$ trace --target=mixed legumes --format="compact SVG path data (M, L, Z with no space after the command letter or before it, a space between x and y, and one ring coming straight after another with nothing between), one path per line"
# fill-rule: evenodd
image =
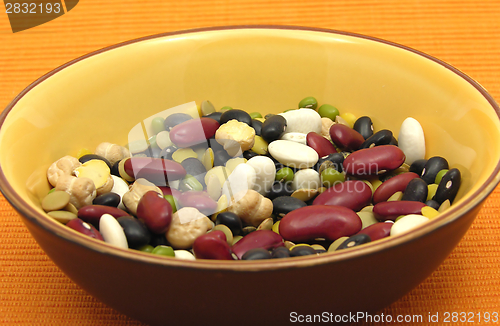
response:
M460 187L460 170L451 167L445 158L436 156L425 159L424 129L416 119L408 118L402 122L397 138L390 130L376 130L368 116L357 118L328 104L319 105L314 97L308 97L299 102L298 108L275 115L263 115L225 107L217 111L209 101L202 101L197 118L183 113L175 113L163 118L154 118L150 125L155 135L146 142L132 142L125 146L103 142L93 152L83 149L75 156L64 156L52 164L47 171L48 182L54 187L40 204L50 217L83 234L119 247L185 259L251 260L320 254L327 251L343 250L387 237L407 232L437 216L451 205Z

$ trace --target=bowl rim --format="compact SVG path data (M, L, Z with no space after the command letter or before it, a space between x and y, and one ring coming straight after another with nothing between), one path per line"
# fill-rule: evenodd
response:
M495 188L500 181L500 162L498 162L491 174L480 188L470 195L468 200L454 205L440 216L416 228L411 232L389 237L345 251L336 251L314 256L305 256L270 261L265 260L245 261L189 260L153 255L135 250L123 249L81 234L53 220L31 207L27 201L17 194L9 183L0 164L0 190L9 203L17 210L20 215L44 230L75 245L85 248L100 254L111 255L118 259L184 269L223 270L237 272L269 271L293 268L302 268L346 261L388 250L404 243L413 241L432 233L459 219L482 203ZM15 106L19 100L40 83L62 70L76 63L101 53L132 44L150 40L187 34L233 30L270 30L301 31L332 34L373 41L411 52L436 63L449 70L469 83L487 100L500 119L500 108L491 95L476 81L453 66L425 53L407 46L375 37L351 32L322 28L281 25L231 25L199 28L175 31L151 35L130 40L105 47L76 58L56 68L40 77L29 85L10 102L0 115L0 129L8 114Z

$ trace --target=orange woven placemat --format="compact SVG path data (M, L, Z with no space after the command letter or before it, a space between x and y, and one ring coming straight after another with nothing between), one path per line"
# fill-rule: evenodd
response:
M344 30L380 37L419 49L452 64L478 81L496 98L500 99L500 1L362 1L293 1L254 0L250 1L220 0L174 1L88 0L81 2L68 13L48 23L22 32L12 33L4 7L0 6L0 108L4 108L27 85L41 75L74 58L102 47L142 36L175 30L218 25L264 24L299 25ZM49 325L139 325L142 324L116 312L87 294L64 275L47 257L32 238L10 205L0 196L0 324ZM481 324L486 313L500 312L500 187L487 201L468 233L449 257L429 278L407 295L380 313L396 317L451 312L473 313L475 324Z

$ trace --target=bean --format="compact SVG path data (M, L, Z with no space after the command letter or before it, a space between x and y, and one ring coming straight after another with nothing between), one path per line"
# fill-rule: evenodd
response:
M335 153L336 153L336 150L332 143L328 140L319 134L314 132L309 132L306 137L307 145L312 148L317 152L319 157L324 157L330 154Z
M373 209L373 214L374 212L376 218L381 221L390 220L394 220L398 217L402 215L416 214L420 214L423 207L425 207L425 204L421 202L411 201L392 201L390 202L381 202L375 205Z
M205 118L209 118L214 120L219 123L220 123L220 117L221 117L223 112L213 112L209 114L204 116Z
M315 170L317 170L320 174L325 169L331 167L335 169L339 172L343 172L343 167L344 155L341 153L333 153L325 157L320 158L315 166Z
M163 159L173 160L173 155L178 149L177 147L172 145L165 148L163 148L158 156L158 158Z
M179 190L183 192L188 191L202 191L204 187L196 178L189 174L185 174L187 175L180 181L179 186Z
M410 117L404 120L400 128L398 139L399 139L399 145L398 145L405 154L406 158L406 163L411 165L415 161L420 159L424 159L426 150L425 143L425 139L423 130L420 124L416 119Z
M441 170L437 173L434 183L439 185L439 184L443 177L449 170L448 169L444 169L442 170Z
M186 172L182 165L174 161L157 158L152 158L139 157L135 158L129 158L124 161L124 171L129 177L133 177L135 179L143 178L158 185L166 185L170 181L182 179L186 174Z
M372 137L374 128L373 129L373 124L370 118L366 116L364 116L357 119L353 126L353 129L360 133L366 141L371 135Z
M427 199L428 191L428 187L425 181L419 178L415 178L410 181L407 186L404 192L403 196L401 200L406 201L412 201L425 202Z
M299 199L293 197L287 196L281 196L272 200L273 206L273 215L282 217L294 210L307 206L307 204L303 201Z
M276 172L275 180L278 181L284 181L282 182L292 181L294 176L294 173L292 169L288 167L283 167Z
M329 132L332 142L336 145L342 150L353 151L358 150L365 140L362 135L355 130L347 126L340 124L333 124L330 129Z
M344 182L345 180L344 174L340 172L333 168L325 168L321 173L321 182L324 187L328 188L336 184Z
M205 116L215 112L216 110L214 106L210 101L206 100L204 101L202 101L200 106L200 110L203 116Z
M294 190L292 186L292 182L285 182L275 181L271 187L270 191L269 192L266 196L270 199L272 200L277 197L284 196L290 196L294 191Z
M375 147L373 146L387 145L391 142L393 138L393 133L389 130L384 130L386 129L378 131L364 141L359 148L361 149Z
M67 222L66 225L67 226L76 231L96 239L104 241L103 237L99 231L93 226L78 218L76 218Z
M373 195L373 203L376 204L385 201L396 192L405 190L409 182L415 178L419 178L418 174L412 172L403 173L395 176L382 183L375 191Z
M168 201L154 191L148 191L140 198L137 208L137 217L142 220L150 231L156 234L164 234L168 229L172 220L172 209Z
M261 248L255 248L246 252L241 258L241 260L253 260L270 259L272 258L271 254L268 250Z
M110 192L98 196L94 199L92 203L95 205L101 205L113 207L118 207L121 201L121 196L116 193Z
M283 217L280 222L279 229L280 235L286 240L297 242L310 241L319 238L325 238L326 240L333 241L342 236L350 236L361 230L361 221L358 215L350 209L340 206L315 205L304 207L294 210Z
M306 134L312 131L317 133L321 133L322 127L322 123L321 116L314 110L306 108L302 108L295 110L291 110L277 115L283 116L286 120L287 125L285 133L289 133L293 132Z
M382 171L395 170L403 164L405 159L404 153L397 147L392 145L383 145L371 148L359 150L349 155L343 162L343 167L347 174L355 175L359 176L374 175L381 173Z
M217 206L217 202L210 198L206 192L198 191L186 191L181 194L177 199L180 206L183 207L193 207L205 215L209 216L216 212Z
M264 123L254 118L252 119L252 123L251 125L252 127L255 131L255 135L261 136L261 135L263 124Z
M232 234L236 236L241 234L242 232L242 222L240 218L235 213L229 212L222 212L218 214L217 215L215 225L222 224L226 226L231 230Z
M126 237L129 248L139 248L149 243L151 238L151 234L145 224L136 218L129 216L124 216L117 218L117 220L121 227L122 227Z
M273 249L271 253L272 258L286 258L290 257L290 251L288 248L284 247L278 247L274 249Z
M444 158L439 156L434 156L429 159L426 163L423 170L422 169L421 178L428 184L432 184L435 180L438 173L440 171L444 169L449 169L448 161Z
M341 206L357 211L370 204L372 195L372 191L365 182L357 180L349 180L342 183L338 183L329 188L315 198L312 205L330 205Z
M283 116L279 115L275 115L270 117L265 120L262 126L261 135L264 140L269 143L280 138L284 133L286 129L287 125L287 121Z
M425 223L430 220L428 218L421 215L411 214L407 215L406 215L399 219L395 222L391 229L390 235L393 236L401 234L409 231Z
M219 230L215 230L208 233L197 237L193 244L193 251L196 258L201 259L231 260L233 259L231 252L231 247L227 242L225 234Z
M56 211L51 211L47 212L47 216L48 215L55 220L61 223L66 224L70 221L77 218L77 216L75 213L64 210L54 210Z
M243 238L233 245L232 250L233 252L239 259L248 251L255 248L262 248L268 250L275 249L273 248L284 246L283 238L278 234L270 230L259 230L250 233L243 237Z
M319 114L322 118L325 117L330 119L335 122L335 118L339 115L339 110L333 106L328 104L323 104L318 108L318 112Z
M164 125L165 119L162 117L156 117L152 119L151 124L151 128L154 134L157 134L163 131L165 131L165 127Z
M116 218L123 216L128 216L129 214L123 210L113 207L101 205L88 205L83 207L78 210L78 216L80 219L97 227L99 227L99 223L100 219L103 214L107 214L111 215Z
M433 199L440 204L447 200L451 203L453 202L458 192L460 186L461 178L461 174L459 170L455 168L448 171L442 178L437 189Z
M214 137L215 133L220 125L215 120L208 118L203 117L198 119L192 119L179 124L172 128L169 133L170 139L177 147L185 148L204 143L209 139Z
M186 173L192 176L197 180L198 180L202 187L202 188L206 188L205 180L204 180L207 170L204 165L199 159L195 158L187 158L181 162L181 164L184 168L186 171Z
M96 159L96 160L100 160L106 163L110 169L112 168L112 164L105 158L99 155L93 154L88 154L84 155L79 158L79 162L83 164L84 163L88 162L88 161Z
M306 108L315 110L317 107L318 103L315 97L310 96L301 100L298 105L298 108Z
M174 127L182 123L193 119L193 117L188 114L182 113L174 113L165 118L164 123L164 130L169 131Z
M306 145L300 144L292 141L284 140L276 140L269 144L268 150L272 157L281 163L287 166L300 169L307 168L314 166L318 162L319 157L316 151ZM301 155L297 155L297 153L301 153Z
M340 244L336 250L339 250L346 249L361 245L367 243L371 242L371 241L370 237L366 234L364 234L360 233L350 237L341 244Z
M173 248L169 246L163 245L159 245L155 247L151 252L153 254L170 257L175 257L175 253Z
M303 256L312 255L316 255L317 253L315 249L313 247L309 246L296 246L290 250L290 256L293 257Z
M252 119L250 115L246 112L242 110L237 109L233 109L231 110L226 111L221 115L220 120L220 124L223 124L233 119L238 121L241 122L245 123L250 126L252 125Z
M54 191L45 196L41 204L43 209L47 212L60 210L67 206L70 201L70 196L67 192L63 191Z
M394 223L390 222L378 222L367 227L358 232L358 234L365 234L369 236L371 240L372 241L373 241L387 237L390 235L390 231Z
M437 210L439 209L440 205L437 201L430 199L432 200L428 200L424 203L428 206L433 208Z

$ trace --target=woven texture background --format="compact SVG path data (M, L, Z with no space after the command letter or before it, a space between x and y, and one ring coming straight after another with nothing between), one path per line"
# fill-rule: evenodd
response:
M109 45L147 35L176 30L219 25L263 24L298 25L344 30L383 38L415 48L439 58L455 66L482 84L496 99L500 99L500 1L368 1L358 0L348 1L240 0L178 1L84 0L68 13L55 20L29 30L12 34L4 7L0 5L0 108L5 108L10 101L30 83L43 74L76 57ZM32 238L10 205L0 195L0 325L140 325L142 324L116 312L90 296L64 275L48 258ZM474 321L479 325L477 313L500 312L500 187L487 201L468 233L444 263L424 282L404 297L381 312L387 315L424 315L448 312L471 312L476 314Z

